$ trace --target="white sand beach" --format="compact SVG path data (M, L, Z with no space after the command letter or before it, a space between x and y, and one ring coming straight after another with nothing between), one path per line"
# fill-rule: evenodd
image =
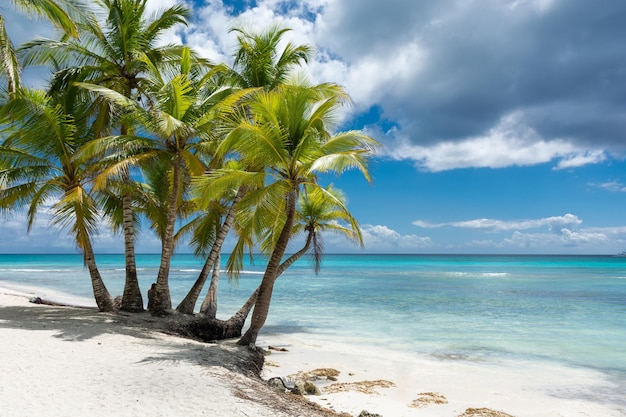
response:
M238 364L245 360L246 350L229 341L216 344L206 344L125 325L117 315L98 313L94 309L59 307L29 303L23 294L0 288L0 415L5 416L159 416L315 416L332 415L297 400L293 394L280 395L271 391L264 381L239 369ZM345 416L358 416L363 409L386 417L419 416L506 416L527 417L552 416L575 417L592 416L615 417L626 415L619 393L621 388L607 383L603 375L590 370L528 364L492 364L417 358L369 347L335 345L296 334L288 336L260 336L258 346L265 348L283 348L287 351L271 349L262 372L264 380L277 375L291 381L294 374L324 368L339 371L336 380L319 379L315 382L322 392L320 396L306 396L309 400Z
M233 343L204 344L151 331L127 327L115 321L114 317L92 309L57 307L29 303L26 297L0 291L0 415L4 417L139 416L143 415L156 416L321 416L325 415L301 404L275 394L261 381L233 370L245 350L237 347Z

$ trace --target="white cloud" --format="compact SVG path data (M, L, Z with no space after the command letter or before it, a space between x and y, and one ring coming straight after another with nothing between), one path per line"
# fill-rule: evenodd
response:
M583 247L592 249L590 253L597 252L593 245L601 245L606 244L609 240L608 236L603 233L584 231L575 231L565 228L560 230L558 234L526 233L514 232L512 237L503 241L504 246L530 248L540 250L544 250L548 248L571 247Z
M513 0L503 3L485 0L424 2L405 0L363 0L358 2L341 0L262 0L241 3L255 5L237 12L221 0L206 0L202 2L186 2L193 10L192 25L167 32L163 42L179 42L184 38L189 45L214 62L230 62L235 46L235 35L228 30L237 24L258 29L277 23L292 28L285 40L316 45L319 52L307 69L314 82L336 82L344 86L354 99L357 113L378 105L382 117L396 128L388 132L386 147L393 158L414 160L421 169L435 171L474 167L499 168L511 166L527 166L555 161L555 170L605 162L609 154L618 156L626 151L623 140L624 122L620 86L624 85L623 72L616 71L623 66L620 18L607 19L625 12L620 2L599 8L587 3L550 0ZM31 37L32 24L10 26L11 37L19 43ZM155 11L174 5L176 0L148 0L148 10ZM13 7L7 7L6 13L9 27L14 17ZM571 42L580 33L587 33L584 42ZM595 31L590 22L607 29Z
M455 222L435 223L419 220L412 223L417 226L424 228L433 228L452 227L468 231L491 233L512 233L500 240L492 238L488 239L480 239L472 238L445 248L450 251L518 253L565 253L608 254L620 252L626 243L626 226L580 228L582 221L578 216L571 214L567 215L525 220L508 221L492 219L479 219ZM471 236L458 234L462 238Z
M0 219L0 236L12 238L0 239L0 253L70 253L78 251L73 237L65 230L51 224L51 209L47 207L40 210L30 231L27 233L27 222L25 214L20 212L14 212ZM124 253L123 236L113 234L107 224L101 222L98 227L98 233L92 237L95 253ZM159 253L161 249L161 243L149 229L142 229L136 239L136 253Z
M558 232L563 229L575 227L583 223L576 215L570 214L566 214L562 216L556 216L537 219L507 221L494 219L475 219L455 222L437 223L432 223L421 220L417 220L411 223L416 226L424 228L438 228L446 226L465 229L469 229L484 230L492 232L501 232L515 230L522 230L546 227L553 232Z
M524 122L524 113L517 111L502 118L497 126L490 129L484 136L469 138L462 141L444 141L425 146L414 145L410 141L400 139L397 144L388 152L391 157L398 160L414 160L419 168L434 172L460 168L502 168L512 166L527 166L550 162L555 159L559 159L556 169L571 168L604 161L606 157L603 150L591 150L561 139L546 141L531 127Z
M613 180L615 181L610 181L602 183L594 184L596 183L592 183L589 185L594 186L608 191L615 192L626 192L626 185L624 185L621 181Z
M391 251L403 252L412 251L418 251L426 248L433 247L433 241L428 237L423 237L412 234L407 235L403 235L398 232L383 225L363 225L362 232L365 248L369 252L373 252L382 251L380 252Z
M580 167L585 165L592 164L597 164L602 162L608 159L604 150L584 150L578 152L567 155L559 161L555 169L564 169Z

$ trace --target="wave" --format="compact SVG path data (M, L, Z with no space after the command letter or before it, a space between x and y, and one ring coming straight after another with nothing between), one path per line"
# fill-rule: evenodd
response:
M46 269L24 268L1 268L0 272L34 272L38 273L45 272L75 272L78 270L76 269Z
M201 269L174 269L171 271L180 272L193 272L197 273L201 272ZM251 271L243 270L245 271L240 271L240 274L263 275L265 273L262 271ZM226 274L227 272L228 271L222 270L220 270L220 274Z
M125 271L125 268L115 268L112 270L117 271ZM136 268L136 271L145 271L149 269L146 268Z
M449 272L451 273L447 273L452 276L469 277L505 277L509 275L508 273L504 272L484 272L480 273L470 272Z

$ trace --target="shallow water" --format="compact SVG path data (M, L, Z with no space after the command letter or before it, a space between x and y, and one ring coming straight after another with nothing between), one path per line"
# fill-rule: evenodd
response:
M315 276L309 260L300 260L276 282L270 315L264 333L300 333L317 335L321 339L364 346L375 344L382 348L445 360L495 363L512 360L552 363L572 367L591 368L606 373L607 377L626 388L626 258L595 256L518 256L326 255L320 275ZM80 297L91 297L90 280L79 255L0 255L0 285L9 283L53 289ZM231 282L224 276L220 284L220 317L228 317L243 303L260 282L264 265L263 258L257 258L254 264L248 262L238 281ZM189 255L179 255L174 258L170 278L173 303L180 301L197 276L204 262ZM123 255L98 255L97 260L104 279L112 294L122 294L124 269ZM143 293L155 279L159 263L159 255L138 255L137 261Z

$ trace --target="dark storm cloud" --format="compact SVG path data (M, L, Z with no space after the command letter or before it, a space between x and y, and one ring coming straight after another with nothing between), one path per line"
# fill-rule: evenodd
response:
M392 1L368 1L337 2L330 8L326 39L334 38L331 44L343 58L354 61L367 54L374 54L386 46L396 48L414 42L425 51L424 61L416 65L408 86L385 96L382 106L385 116L399 122L405 134L413 142L423 145L444 140L458 140L483 135L507 115L516 112L523 122L545 140L566 139L580 146L602 146L615 151L625 151L626 108L626 2L609 0L514 1Z

